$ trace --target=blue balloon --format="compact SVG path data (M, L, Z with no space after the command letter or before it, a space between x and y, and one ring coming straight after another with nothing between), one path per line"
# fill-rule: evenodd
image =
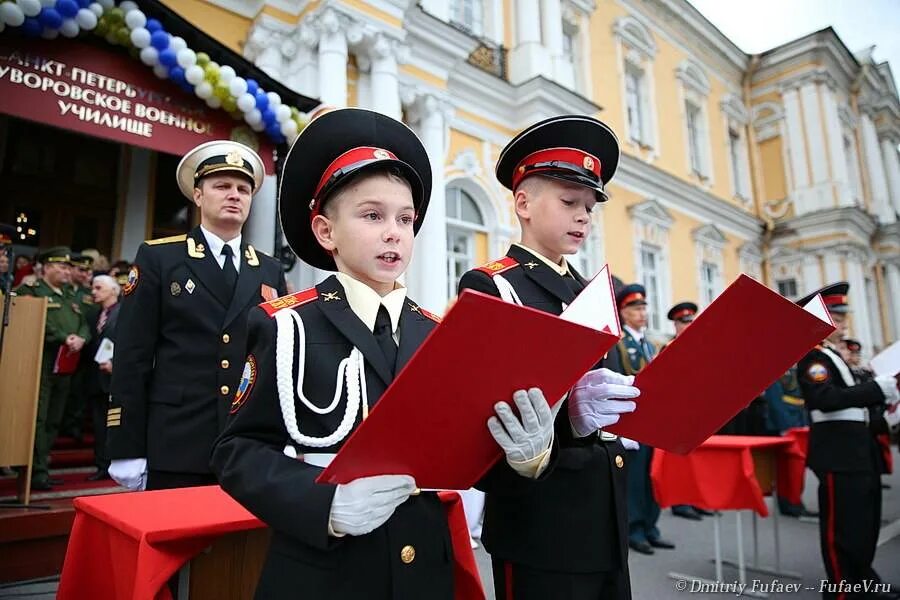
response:
M43 30L43 28L37 18L33 17L26 17L21 28L24 35L28 37L39 37Z
M168 48L169 42L169 34L164 31L160 29L152 34L150 42L152 46L160 52Z
M93 0L77 0L77 3L80 8L88 8Z
M257 89L255 96L256 102L256 106L261 112L265 112L269 105L269 100L266 94L261 90Z
M178 82L178 86L186 92L190 93L193 97L195 92L194 91L194 86L185 80L183 78L182 81Z
M246 79L247 89L247 93L251 94L251 95L255 96L257 91L259 87L258 83L252 79Z
M161 51L160 51L158 55L159 63L166 66L170 68L174 67L178 64L176 52L170 48L167 48Z
M262 117L267 126L277 123L275 112L270 108L266 108L262 113Z
M55 7L58 12L65 18L74 18L76 15L79 9L78 3L74 0L57 0Z
M171 80L179 84L186 81L184 75L184 69L179 66L173 66L169 72L169 76Z
M39 23L46 28L57 30L62 26L63 18L61 14L54 8L43 8L37 18Z
M145 27L151 34L162 30L162 25L157 19L153 18L149 18L146 22ZM91 0L86 0L89 2Z

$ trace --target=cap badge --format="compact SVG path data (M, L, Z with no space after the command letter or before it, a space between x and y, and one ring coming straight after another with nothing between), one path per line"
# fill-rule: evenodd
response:
M234 166L243 166L244 162L243 158L240 153L236 150L232 150L226 155L225 160L227 164Z
M584 168L589 170L593 170L594 165L594 161L592 157L589 156L585 156L583 160L583 164Z
M373 153L374 158L382 160L390 158L390 154L386 151L382 149L376 149Z

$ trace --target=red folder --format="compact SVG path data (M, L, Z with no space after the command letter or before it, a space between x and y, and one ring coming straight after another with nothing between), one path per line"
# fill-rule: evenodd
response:
M442 322L423 343L359 427L354 432L316 481L339 484L366 476L385 474L411 474L422 488L465 489L473 486L501 456L501 451L489 433L486 424L499 400L510 402L515 390L538 386L552 405L618 341L618 333L597 330L536 310L504 302L484 294L468 290L462 294Z
M835 330L819 295L805 307L799 306L745 275L741 275L673 341L636 376L635 384L641 391L635 412L623 416L609 431L667 451L685 455L707 439L817 344Z
M79 363L80 351L70 352L67 346L63 343L59 348L54 364L53 369L53 374L64 375L71 374L75 372Z

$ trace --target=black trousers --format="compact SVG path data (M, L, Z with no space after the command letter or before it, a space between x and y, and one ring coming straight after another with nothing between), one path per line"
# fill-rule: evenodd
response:
M541 570L515 563L497 560L493 560L492 565L495 599L501 600L630 600L631 596L627 573L622 571L587 573L570 573Z
M109 394L92 394L89 399L89 403L91 410L91 415L95 440L94 444L95 462L99 472L103 472L107 471L110 463L106 450L107 424L107 413L109 405Z
M818 489L820 544L829 583L833 584L832 589L823 591L823 597L840 599L862 597L842 591L838 584L844 582L850 586L867 581L879 583L880 579L872 567L880 528L882 496L879 474L873 472L831 472L815 473L819 479Z
M216 477L211 473L204 474L172 472L165 471L149 470L146 490L158 490L200 486L215 485L218 483Z

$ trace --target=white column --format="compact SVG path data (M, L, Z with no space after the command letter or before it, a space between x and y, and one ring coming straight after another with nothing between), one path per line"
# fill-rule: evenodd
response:
M445 103L432 95L417 99L414 110L419 118L416 129L428 153L432 169L432 190L427 214L416 239L413 259L407 273L407 284L412 298L428 310L442 315L449 299L447 293L448 288L447 241L444 170L445 166L446 115L447 109Z
M419 4L424 11L445 22L449 22L450 18L450 2L443 0L420 0Z
M900 263L890 263L886 265L885 271L887 291L887 301L890 308L888 311L892 318L892 341L900 340Z
M297 31L295 38L285 45L285 54L289 56L289 60L286 65L284 81L287 86L296 91L309 97L317 97L319 93L318 66L318 58L315 47L319 37L313 28L305 24L301 24Z
M804 118L808 157L812 174L812 188L808 197L806 207L808 211L825 209L834 206L834 200L830 188L830 175L828 169L828 162L825 139L825 132L822 128L822 116L819 108L818 83L807 83L800 88L800 95Z
M836 282L842 280L841 262L842 256L836 252L830 251L824 255L825 282Z
M785 112L785 124L787 132L787 139L790 161L791 172L794 188L790 193L795 206L795 210L798 215L809 212L807 200L810 184L804 133L800 105L800 98L797 88L783 91L783 97Z
M151 189L150 178L154 176L150 168L152 151L132 146L127 149L130 154L129 168L126 175L127 187L123 208L124 212L123 224L119 249L119 256L127 260L133 260L139 247L148 236L148 190ZM185 197L184 202L190 202Z
M378 34L375 39L370 52L371 56L371 105L374 110L398 120L402 118L398 78L398 67L395 47L393 41L382 34Z
M871 321L869 313L869 304L866 297L866 288L862 265L859 258L851 255L848 259L847 265L848 281L850 285L849 294L849 300L852 311L852 335L858 338L865 348L872 349Z
M819 261L817 255L809 255L804 257L801 269L802 271L803 282L800 286L800 295L802 296L815 290L823 286L821 271Z
M864 157L869 178L872 204L872 209L882 223L893 223L896 219L889 203L887 181L885 174L885 169L879 146L875 127L868 114L863 113L860 122L862 128Z
M541 43L541 24L538 6L538 0L516 0L515 4L516 44L509 57L510 71L510 81L515 85L530 79L539 74L547 74L550 70L550 65L545 47Z
M253 196L249 218L243 229L243 236L247 243L251 244L257 249L271 255L274 250L274 246L277 217L277 206L276 202L277 190L277 179L275 175L267 175L264 179L263 183Z
M345 107L347 103L347 64L348 54L347 39L338 15L332 10L327 10L322 16L319 22L321 30L319 42L318 62L319 80L319 98L322 103L340 108Z
M547 50L552 64L552 79L559 81L561 75L565 72L563 63L568 62L563 59L563 38L562 13L560 0L540 0L541 24L543 43Z
M900 214L900 156L898 156L897 144L896 140L886 138L882 138L881 143L882 155L887 177L890 198L893 209L896 213Z
M873 349L884 347L884 339L882 322L881 318L880 305L877 286L871 269L869 269L864 279L867 305L870 322L871 339L872 343L867 352L864 350L864 354L867 358L874 355Z
M843 133L834 92L828 85L821 85L819 89L822 99L831 168L832 187L837 197L839 206L852 206L854 202L853 195L850 190L849 183L850 179L847 170L847 158L845 154Z

